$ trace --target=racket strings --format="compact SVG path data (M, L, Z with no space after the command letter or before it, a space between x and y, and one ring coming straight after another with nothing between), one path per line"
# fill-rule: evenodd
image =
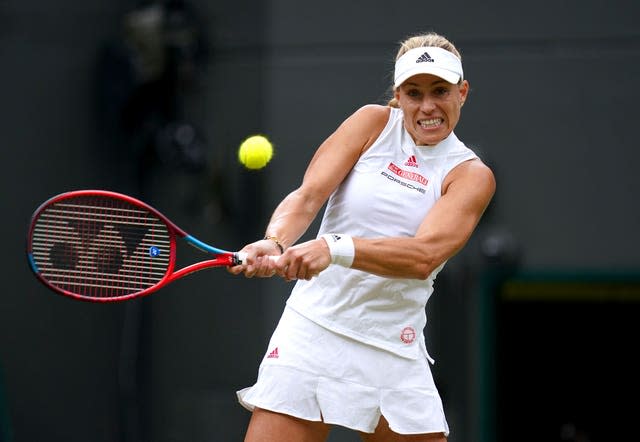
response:
M115 298L127 296L152 287L164 278L171 264L171 234L166 224L153 213L126 201L104 196L76 196L52 204L41 211L34 225L32 237L32 252L34 261L42 277L49 283L65 291L88 298Z

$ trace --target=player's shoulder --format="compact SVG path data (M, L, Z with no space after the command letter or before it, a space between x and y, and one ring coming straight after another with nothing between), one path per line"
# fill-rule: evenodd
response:
M495 177L492 169L479 158L475 158L463 162L455 167L448 175L443 186L443 187L447 188L449 183L456 181L462 183L466 183L470 186L480 189L484 189L489 193L493 194L495 190L496 184Z
M374 104L367 104L357 109L346 121L347 125L356 129L361 133L365 133L369 136L379 134L388 122L390 113L390 107Z
M365 118L374 120L379 121L387 121L389 117L391 108L388 106L376 104L365 104L356 110L353 115L361 118Z

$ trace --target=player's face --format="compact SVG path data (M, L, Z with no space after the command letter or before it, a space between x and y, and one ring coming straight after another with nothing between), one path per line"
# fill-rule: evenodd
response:
M420 74L409 78L395 90L395 96L404 114L404 126L417 145L435 145L447 137L453 130L459 121L462 105L467 96L469 87L466 79L459 85L449 83L439 77L429 74Z

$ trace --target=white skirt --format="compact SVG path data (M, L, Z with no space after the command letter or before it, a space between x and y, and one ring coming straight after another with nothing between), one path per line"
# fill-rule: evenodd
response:
M400 434L449 433L440 396L435 386L426 355L416 360L408 359L332 332L307 319L287 306L271 339L259 370L257 382L252 386L236 392L240 403L251 412L256 407L286 414L310 421L322 421L364 432L373 433L382 414L393 431Z

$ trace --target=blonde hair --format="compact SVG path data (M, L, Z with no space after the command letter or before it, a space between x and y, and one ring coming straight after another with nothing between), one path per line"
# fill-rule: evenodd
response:
M400 46L396 55L395 60L396 61L409 50L421 47L438 47L446 50L452 53L462 60L462 57L459 51L452 42L445 37L434 32L428 32L430 33L414 35L409 37L400 43ZM392 96L388 103L389 106L398 108L398 102L393 95L394 90L392 86L391 91Z

